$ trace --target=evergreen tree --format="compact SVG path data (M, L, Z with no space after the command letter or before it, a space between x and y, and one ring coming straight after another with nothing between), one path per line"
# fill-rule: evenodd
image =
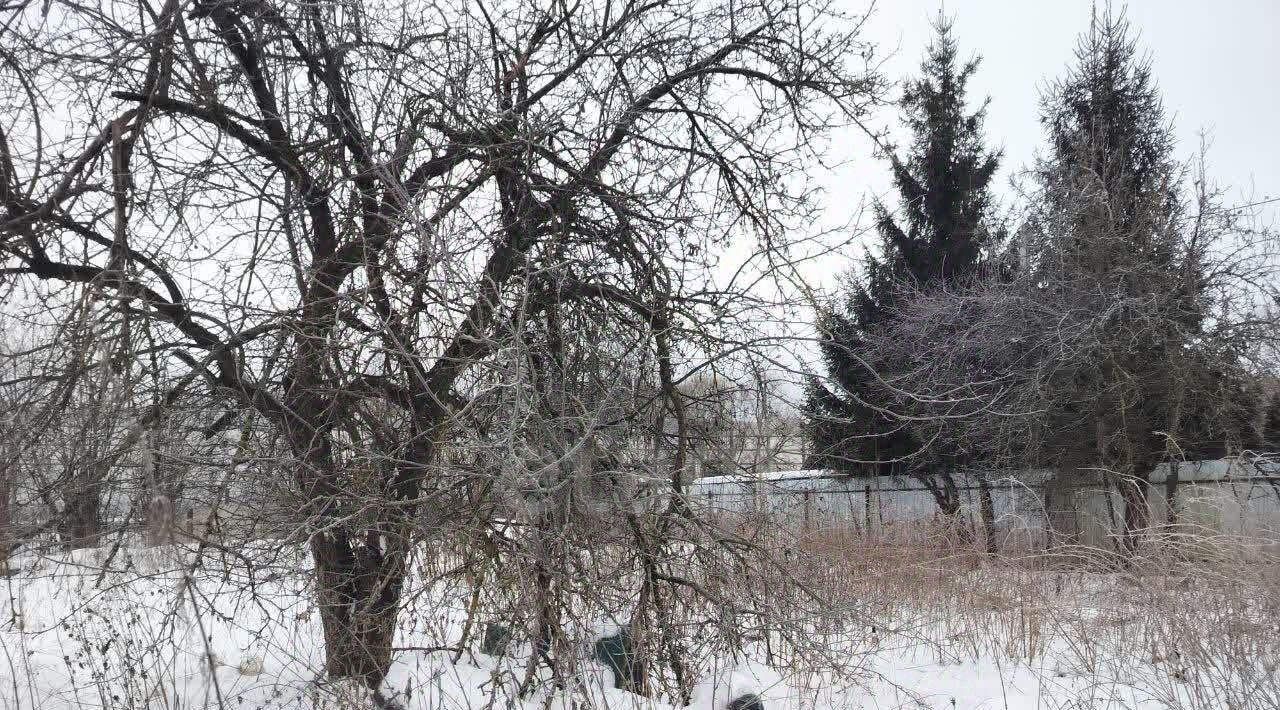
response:
M983 130L986 103L969 112L966 102L966 86L978 66L978 58L962 61L948 21L941 17L935 22L936 37L923 60L920 76L905 83L901 104L904 121L912 139L902 155L887 150L899 204L898 215L884 204L876 204L879 254L865 253L862 279L850 279L844 299L820 316L821 350L831 388L815 379L810 383L807 404L811 416L809 434L815 452L809 464L854 473L908 473L924 471L936 456L922 456L920 438L893 413L902 405L881 381L892 379L894 363L866 361L865 335L881 329L892 319L895 295L902 284L924 288L974 277L999 242L999 234L990 228L989 212L993 203L988 189L999 163L999 153L986 149ZM935 492L941 506L953 512L958 502L953 485Z
M1273 398L1266 408L1262 424L1261 443L1265 453L1280 453L1280 396Z
M1181 172L1173 156L1175 142L1148 60L1140 55L1125 18L1107 11L1095 17L1076 49L1077 64L1043 97L1042 120L1048 132L1049 154L1039 169L1045 196L1037 243L1031 245L1039 300L1057 313L1091 313L1093 340L1048 394L1048 465L1112 471L1125 502L1126 530L1131 533L1147 525L1146 491L1151 470L1162 458L1222 451L1231 443L1250 440L1251 400L1228 348L1206 344L1204 326L1209 312L1203 256L1195 238L1189 237Z
M1079 211L1081 192L1094 189L1095 201L1105 200L1114 232L1125 234L1124 247L1151 247L1150 239L1163 218L1173 217L1179 206L1178 181L1172 155L1175 143L1171 125L1166 121L1159 91L1153 78L1149 60L1138 55L1136 39L1130 36L1128 22L1108 10L1101 18L1093 16L1089 32L1081 37L1075 52L1077 64L1042 97L1042 120L1048 132L1051 153L1048 165L1041 173L1056 209L1079 212L1076 226L1084 226L1089 213ZM1099 242L1087 230L1070 233L1063 242L1076 258L1086 259ZM1153 254L1145 251L1125 261L1148 260L1154 255L1167 261L1172 255L1165 249Z

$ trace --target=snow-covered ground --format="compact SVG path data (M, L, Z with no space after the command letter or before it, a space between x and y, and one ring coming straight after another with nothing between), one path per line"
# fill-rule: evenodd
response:
M1150 586L1118 574L1022 572L979 566L938 582L947 588L919 589L888 579L884 590L901 590L902 601L862 605L873 621L846 625L823 641L843 673L767 665L764 652L751 659L715 659L703 670L690 705L697 710L724 710L733 698L757 693L768 710L845 708L1032 709L1077 708L1278 707L1276 667L1280 628L1269 604L1250 599L1248 590L1197 617L1176 604L1152 617L1122 601L1150 597ZM190 550L179 547L104 549L14 560L21 572L0 581L0 708L370 708L365 690L327 682L322 675L320 623L307 591L309 557L301 548L264 546L242 552L256 561L251 575L233 559L191 569ZM479 653L478 633L462 654L432 648L455 644L465 619L466 595L434 588L413 596L401 617L398 654L384 691L399 707L432 710L496 708L667 708L672 706L615 689L606 669L583 653L578 692L547 697L548 689L515 699L530 650L517 648L501 659ZM1197 582L1160 580L1156 587L1195 590ZM609 630L608 621L589 622L601 636ZM1195 628L1210 630L1192 639ZM110 554L110 572L101 570Z

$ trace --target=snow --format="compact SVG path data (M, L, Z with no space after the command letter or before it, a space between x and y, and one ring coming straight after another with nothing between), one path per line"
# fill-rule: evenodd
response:
M741 697L751 695L759 697L766 708L787 706L787 684L782 675L766 665L748 661L716 669L694 688L691 698L690 707L696 710L721 710L734 700Z
M371 708L368 691L350 683L334 683L323 678L320 625L307 591L309 556L302 548L265 544L244 552L262 565L251 580L244 569L206 565L193 570L184 548L126 548L117 554L114 571L101 572L107 549L78 551L53 558L21 558L21 572L2 581L0 630L0 707L57 710L64 708ZM942 619L904 615L870 628L849 626L831 638L829 653L851 663L849 676L798 673L787 667L770 667L760 658L716 658L693 689L692 710L724 710L731 699L758 694L768 710L927 708L1006 709L1107 707L1140 709L1180 707L1177 687L1158 660L1105 653L1080 654L1081 639L1058 639L1026 654L1013 651L1016 643L978 643ZM412 650L398 653L382 693L407 710L441 710L497 707L527 709L582 707L581 699L535 693L521 700L515 692L530 651L525 647L502 659L468 650L455 662L451 651ZM403 615L398 644L404 647L435 647L459 637L466 600L434 590L417 598ZM674 706L615 689L606 669L584 655L579 671L593 707L665 710ZM599 637L617 631L613 621L588 622Z

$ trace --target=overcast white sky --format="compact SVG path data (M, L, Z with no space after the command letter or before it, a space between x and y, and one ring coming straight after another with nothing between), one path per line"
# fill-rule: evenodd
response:
M1210 172L1222 185L1230 187L1233 204L1280 196L1280 50L1280 0L1134 0L1127 4L1127 15L1150 59L1180 141L1178 152L1188 158L1196 152L1202 128L1211 134ZM999 180L1003 192L1010 176L1031 163L1044 138L1038 121L1040 92L1051 79L1061 76L1072 61L1076 36L1087 29L1093 4L1090 0L935 0L881 0L868 24L866 37L878 45L880 55L891 54L883 69L892 80L915 73L932 34L930 22L941 7L954 21L954 32L964 53L980 53L983 61L969 88L974 101L991 96L987 125L988 140L1006 152ZM849 163L821 181L828 191L828 222L833 224L850 219L867 196L889 188L883 165L868 158L870 145L852 131L837 138L831 149ZM839 259L827 259L808 275L827 285L825 276L848 266ZM866 9L864 0L843 0L850 14ZM896 112L880 117L879 124L896 121ZM1274 204L1267 210L1270 218L1280 215Z

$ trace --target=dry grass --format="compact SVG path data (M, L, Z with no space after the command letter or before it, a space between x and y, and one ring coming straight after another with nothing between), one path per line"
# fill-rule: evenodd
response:
M1102 690L1120 688L1141 702L1169 708L1280 708L1280 561L1267 543L1203 532L1152 533L1138 557L1122 557L1104 550L1066 547L1050 551L1009 553L993 556L957 543L952 532L929 525L907 526L870 538L856 529L837 525L805 530L773 530L755 535L756 543L778 550L790 574L829 600L834 611L868 630L855 644L866 654L888 644L928 648L942 664L992 660L1042 669L1051 685L1054 679L1073 679L1074 697L1054 696L1045 707L1091 707L1101 704Z
M693 670L705 675L707 659L727 659L725 642L738 641L759 660L790 673L789 684L816 691L795 706L805 710L830 706L818 692L835 686L904 685L910 681L875 676L881 659L909 652L920 665L972 664L1001 673L1033 673L1041 685L1043 708L1137 707L1194 708L1280 708L1280 563L1266 547L1246 540L1203 534L1155 535L1139 557L1124 558L1095 549L1063 548L1048 552L1020 551L991 556L957 542L953 531L929 525L899 526L869 537L856 529L835 525L796 530L740 518L733 527L755 550L745 565L740 553L702 562L696 582L725 595L725 617L716 623L707 609L693 609L697 594L683 588L667 623L704 630L689 634L689 655L704 662ZM608 550L595 550L577 563L594 575L590 591L576 590L578 605L565 608L577 636L586 638L588 617L627 608L629 580L618 578L616 590L605 583L615 561ZM422 598L404 617L416 635L450 646L458 643L459 618L466 614L472 590L463 586ZM118 644L108 650L83 637L86 668L110 659L113 668L142 658L159 640L132 632L127 624ZM517 597L522 586L507 573L469 582L481 584L482 620L511 606L497 591L508 587ZM424 579L466 566L456 551L440 550L423 556ZM136 707L148 706L152 686L126 688ZM457 608L453 619L437 618L444 596ZM82 681L118 692L117 683L96 676ZM1119 690L1131 701L1115 702Z

